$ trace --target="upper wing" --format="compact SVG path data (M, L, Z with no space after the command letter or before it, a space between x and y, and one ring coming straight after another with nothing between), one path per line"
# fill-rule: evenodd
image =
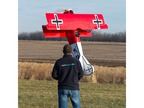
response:
M103 14L68 14L52 13L46 13L46 18L48 23L47 25L43 25L42 27L44 35L47 38L48 37L52 38L50 37L66 37L67 31L72 30L77 30L80 34L80 36L91 36L91 32L89 32L93 29L107 29L108 27L106 23L105 25L104 19L102 15Z
M79 29L85 30L100 29L106 29L108 28L107 23L106 25L103 17L102 14L66 14L50 13L46 13L46 17L48 24L46 25L47 29L52 30L75 30L81 28Z

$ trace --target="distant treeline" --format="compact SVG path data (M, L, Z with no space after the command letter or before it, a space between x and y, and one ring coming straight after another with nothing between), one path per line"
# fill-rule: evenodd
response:
M107 42L126 42L126 32L112 33L106 33L94 32L96 33L92 33L92 37L81 37L81 40L84 41L92 41ZM27 32L19 33L18 36L18 40L45 40L50 41L48 40L57 41L63 41L68 39L64 38L46 38L43 36L43 32L37 31L38 32L25 33Z

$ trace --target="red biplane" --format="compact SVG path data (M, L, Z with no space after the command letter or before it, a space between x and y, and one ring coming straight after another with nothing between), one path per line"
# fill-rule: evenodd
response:
M46 13L46 17L48 24L46 25L42 25L42 27L45 38L50 38L61 37L59 38L67 37L69 43L72 47L73 52L73 56L78 59L81 63L83 70L84 75L89 75L93 73L94 72L94 68L88 61L85 57L84 57L82 48L80 40L80 37L88 37L92 36L91 31L94 29L108 29L108 27L106 23L105 25L104 19L102 15L103 14L74 14L72 10L67 10L63 13Z

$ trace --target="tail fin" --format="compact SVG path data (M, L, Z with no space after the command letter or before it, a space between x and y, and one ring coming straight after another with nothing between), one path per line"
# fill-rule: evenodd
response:
M94 72L94 68L88 61L84 56L80 56L79 62L80 61L82 66L84 75L90 75Z

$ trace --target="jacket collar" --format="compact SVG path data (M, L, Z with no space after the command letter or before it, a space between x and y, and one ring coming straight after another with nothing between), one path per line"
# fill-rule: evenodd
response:
M63 55L63 57L72 57L72 55Z

